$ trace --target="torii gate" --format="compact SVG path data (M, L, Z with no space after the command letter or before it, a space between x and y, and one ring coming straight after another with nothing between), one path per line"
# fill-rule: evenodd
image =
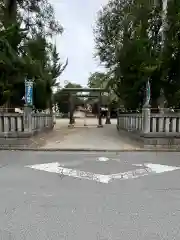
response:
M63 91L69 93L69 113L70 111L69 120L69 126L72 126L74 122L73 121L73 99L72 97L74 93L76 93L75 94L79 92L84 93L84 92L88 93L93 92L98 94L96 95L91 97L98 97L99 98L98 105L98 122L97 126L98 128L102 128L103 127L102 122L101 110L102 98L102 93L107 92L108 92L107 89L103 88L64 88ZM90 97L88 94L87 95L83 95L83 97ZM108 116L109 118L109 113ZM108 120L107 122L109 122Z

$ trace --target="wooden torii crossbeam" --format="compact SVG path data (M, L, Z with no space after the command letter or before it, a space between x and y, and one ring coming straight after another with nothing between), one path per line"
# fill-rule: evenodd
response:
M98 92L96 93L108 92L107 89L103 88L64 88L61 90L68 92Z

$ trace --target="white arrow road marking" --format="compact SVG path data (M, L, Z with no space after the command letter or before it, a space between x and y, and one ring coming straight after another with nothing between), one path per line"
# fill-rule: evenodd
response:
M180 169L180 167L170 166L157 164L147 163L148 164L144 164L144 166L150 169L151 169L152 172L159 173L167 172L176 170Z
M134 179L137 178L151 174L158 174L170 171L172 171L180 169L179 167L170 166L157 164L148 163L144 164L132 164L140 167L144 166L144 168L141 168L134 170L120 173L107 175L91 173L92 172L87 172L79 170L71 169L62 167L58 162L54 162L56 163L39 164L26 166L26 167L38 170L40 170L55 173L66 176L68 176L81 179L91 180L102 183L108 183L113 180L117 179L122 180Z
M44 170L42 171L52 172L67 176L83 179L92 180L103 183L108 183L110 179L109 175L95 174L90 172L86 172L84 171L72 169L61 167L59 163L57 161L56 163L38 164L37 165L25 166L27 167L38 170Z
M132 164L135 166L147 168L145 169L149 172L157 173L161 173L165 172L172 171L180 169L180 167L171 166L158 164L146 163L142 164Z

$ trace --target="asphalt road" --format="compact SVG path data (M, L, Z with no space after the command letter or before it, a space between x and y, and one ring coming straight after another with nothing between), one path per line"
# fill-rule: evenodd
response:
M57 240L169 240L180 239L180 170L158 174L152 174L134 179L124 179L126 180L115 179L107 183L102 183L92 180L86 180L65 175L32 169L25 166L56 162L69 169L77 169L82 171L86 171L98 174L111 174L133 170L138 168L132 164L156 163L180 167L180 153L137 153L123 152L119 154L113 153L43 152L30 152L0 151L0 239L7 240L44 240L48 239ZM98 161L99 157L107 157L109 160L104 162Z

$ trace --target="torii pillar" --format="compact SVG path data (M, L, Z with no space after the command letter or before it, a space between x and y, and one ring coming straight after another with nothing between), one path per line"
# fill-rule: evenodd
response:
M74 126L73 111L73 100L72 93L69 93L69 123L68 127L73 127Z
M98 108L98 125L97 126L98 128L102 128L103 127L102 122L101 108L102 99L101 92L99 94Z

